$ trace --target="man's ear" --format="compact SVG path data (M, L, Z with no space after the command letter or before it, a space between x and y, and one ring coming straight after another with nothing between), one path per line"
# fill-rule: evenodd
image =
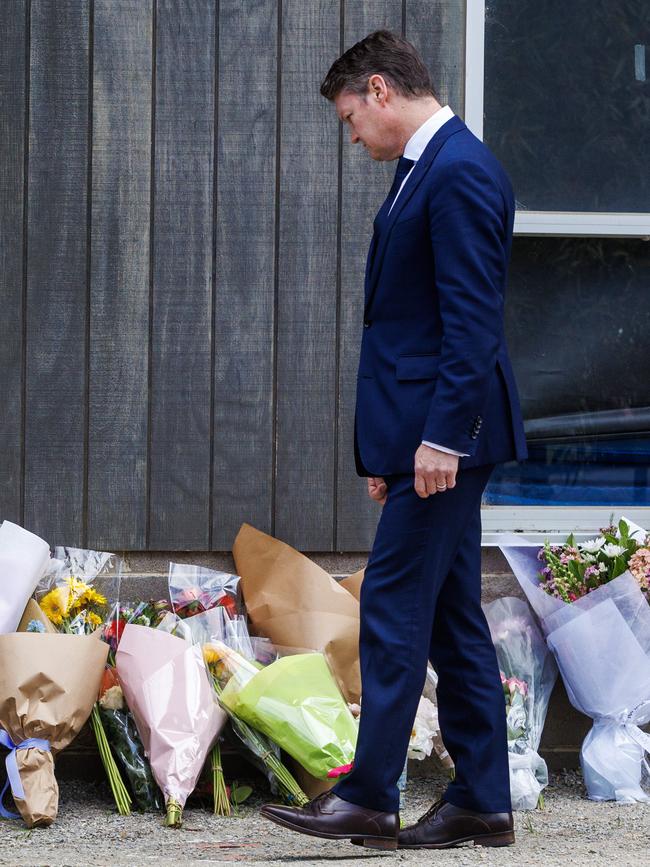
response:
M379 74L374 74L369 78L368 85L368 93L370 98L373 102L384 103L388 95L388 86L383 76Z

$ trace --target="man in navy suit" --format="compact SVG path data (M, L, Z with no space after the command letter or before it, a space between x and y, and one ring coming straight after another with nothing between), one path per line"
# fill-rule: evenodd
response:
M368 257L355 421L355 457L358 474L368 477L369 495L384 506L361 589L360 653L362 682L360 729L353 771L331 790L301 809L267 805L262 812L269 818L296 831L384 848L441 848L467 841L496 846L514 842L510 796L504 699L495 652L481 607L481 497L495 464L527 456L517 391L504 336L504 294L514 218L514 198L508 176L493 155L449 108L437 102L426 68L410 43L386 31L377 31L347 51L330 69L321 88L349 129L352 143L362 143L373 160L399 160L394 183L376 218ZM455 779L414 826L398 831L398 784L429 659L438 674L438 708L442 736L455 764Z

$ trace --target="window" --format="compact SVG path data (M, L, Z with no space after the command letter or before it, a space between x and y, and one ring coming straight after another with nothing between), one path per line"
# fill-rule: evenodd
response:
M650 172L647 167L650 150L650 3L644 0L574 0L570 3L546 4L531 0L467 0L466 123L481 137L505 166L513 182L517 203L515 234L650 236Z
M502 162L513 182L517 208L506 308L508 341L520 391L529 447L528 462L498 466L485 493L484 542L497 542L497 531L518 530L538 539L575 530L590 533L609 522L610 513L623 514L650 530L650 171L650 4L643 0L578 0L563 4L542 4L529 0L467 0L466 122Z

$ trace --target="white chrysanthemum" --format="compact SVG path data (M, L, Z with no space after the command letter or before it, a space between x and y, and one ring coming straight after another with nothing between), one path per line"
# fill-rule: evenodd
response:
M579 547L582 551L590 553L595 553L599 551L605 544L605 540L603 537L599 537L589 540L587 540L579 544Z
M621 546L612 543L608 543L602 547L602 551L606 556L611 557L615 557L620 555L625 552L625 548Z

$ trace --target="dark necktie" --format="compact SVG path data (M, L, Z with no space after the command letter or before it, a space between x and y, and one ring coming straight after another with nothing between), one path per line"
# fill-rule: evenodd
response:
M415 161L401 156L398 161L393 182L390 191L375 220L375 229L381 231L383 223L387 217L392 204L399 191L403 181L415 164Z

